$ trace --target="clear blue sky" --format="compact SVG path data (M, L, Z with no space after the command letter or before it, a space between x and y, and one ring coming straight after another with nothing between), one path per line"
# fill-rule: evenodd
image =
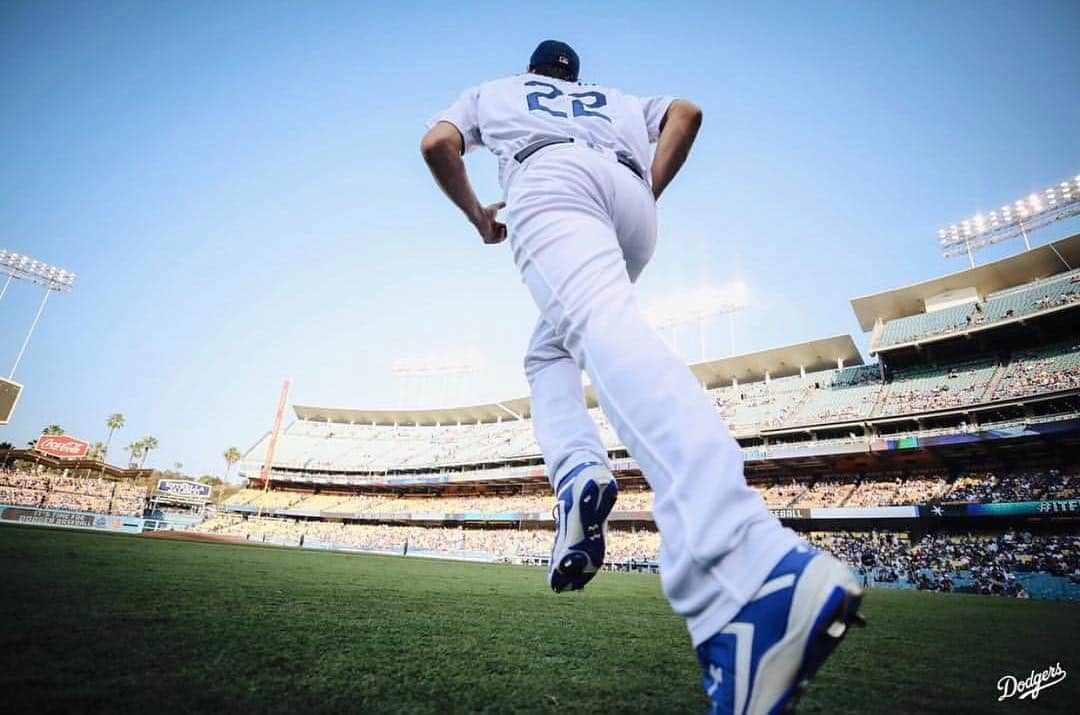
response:
M433 185L416 149L425 120L470 84L519 71L538 40L568 40L582 57L582 78L641 94L670 93L693 99L705 109L705 123L690 163L661 202L659 250L640 287L645 300L704 282L746 281L754 304L739 323L739 348L747 351L850 331L864 345L847 300L964 267L939 257L936 228L1080 173L1080 2L720 3L371 4L351 2L33 2L0 4L0 245L77 271L75 292L53 297L17 377L26 387L15 420L0 430L0 440L23 443L54 421L84 439L104 439L106 415L123 411L129 424L113 440L117 447L150 433L162 443L149 464L165 468L180 460L189 473L220 472L224 447L246 448L269 428L282 377L294 378L293 402L342 406L394 406L399 395L388 366L397 357L457 346L477 346L491 361L475 399L524 394L519 362L536 314L504 247L485 247ZM29 286L15 286L0 304L0 367L6 375L39 297ZM493 159L476 153L467 161L483 198L498 199ZM1015 242L978 257L983 261L1023 247ZM1037 243L1066 234L1064 225L1039 233ZM709 338L722 353L724 329Z

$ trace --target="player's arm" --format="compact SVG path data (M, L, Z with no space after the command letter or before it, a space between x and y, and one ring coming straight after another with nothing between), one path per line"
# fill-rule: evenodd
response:
M462 157L464 146L462 135L455 125L446 121L438 121L425 133L420 146L421 152L436 182L447 196L465 215L476 228L485 244L498 244L507 237L506 225L495 220L496 214L505 205L502 201L486 207L480 203L470 183Z
M702 122L702 110L696 105L686 100L676 98L669 106L661 123L657 146L651 168L651 176L654 196L657 200L684 164Z

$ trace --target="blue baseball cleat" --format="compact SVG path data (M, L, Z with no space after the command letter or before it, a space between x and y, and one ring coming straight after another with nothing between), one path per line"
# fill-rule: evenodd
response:
M582 589L602 567L605 554L606 520L616 500L618 488L615 479L606 466L597 462L586 462L576 466L561 479L556 489L557 501L553 512L556 530L549 572L549 585L556 592Z
M712 703L710 713L758 714L791 713L811 679L846 633L849 624L866 625L858 611L863 594L849 569L831 555L800 545L791 550L770 573L764 584L728 625L695 649L705 673L701 682Z

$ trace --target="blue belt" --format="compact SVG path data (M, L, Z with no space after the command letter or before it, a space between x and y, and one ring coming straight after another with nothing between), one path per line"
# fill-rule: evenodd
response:
M553 145L574 143L575 139L571 137L554 137L539 140L525 147L514 155L515 161L522 163L539 150ZM640 179L645 180L644 168L628 153L623 151L616 151L614 155L618 162L630 170Z

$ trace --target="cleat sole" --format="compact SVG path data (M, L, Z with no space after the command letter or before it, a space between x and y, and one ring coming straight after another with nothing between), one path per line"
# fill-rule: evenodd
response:
M558 564L551 569L549 580L552 590L557 593L583 589L602 567L606 551L606 519L612 510L617 499L618 486L614 479L601 484L591 479L582 487L579 497L573 507L580 521L584 538L568 547L567 552L560 557Z

